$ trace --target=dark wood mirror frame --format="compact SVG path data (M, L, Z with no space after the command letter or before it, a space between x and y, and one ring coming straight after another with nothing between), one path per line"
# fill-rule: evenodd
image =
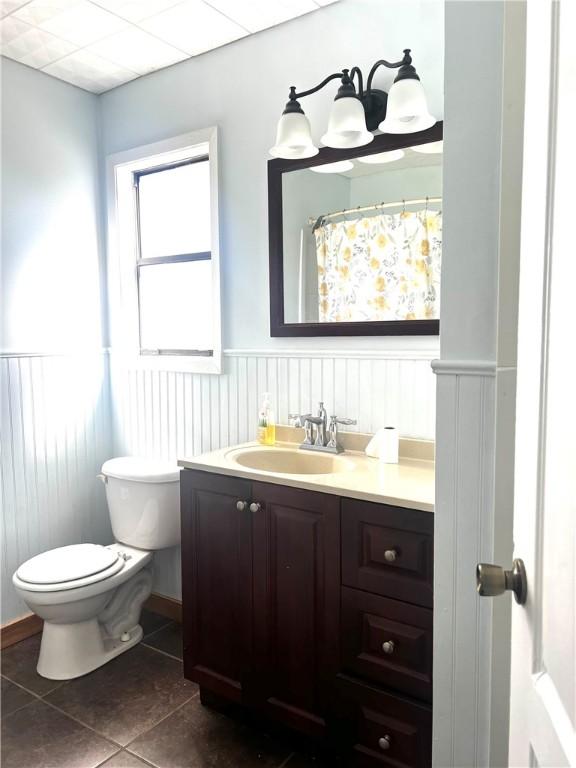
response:
M376 153L438 141L443 138L443 121L426 130L417 133L396 135L388 134L377 135L371 143L362 147L350 149L321 148L317 156L297 160L273 159L268 161L268 208L269 242L270 312L270 333L272 337L357 336L412 335L439 335L439 320L414 320L324 323L285 323L284 318L283 238L282 173L304 169L322 164L360 157Z

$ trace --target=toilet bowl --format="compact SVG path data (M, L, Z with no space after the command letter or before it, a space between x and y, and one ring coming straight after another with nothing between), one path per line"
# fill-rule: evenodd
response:
M71 679L85 674L101 666L140 641L143 632L139 622L142 605L151 593L153 580L153 550L179 545L180 540L179 489L179 468L162 462L132 457L121 457L105 462L100 476L106 487L106 495L115 542L107 546L85 543L61 547L39 554L22 564L13 576L13 583L17 592L31 610L44 620L44 625L37 670L43 677L59 680Z

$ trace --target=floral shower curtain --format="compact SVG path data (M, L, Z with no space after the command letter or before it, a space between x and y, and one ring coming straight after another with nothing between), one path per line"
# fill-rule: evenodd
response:
M315 231L319 294L319 322L427 319L439 318L441 248L442 242L442 214L438 211L422 211L381 214L356 220L322 224Z

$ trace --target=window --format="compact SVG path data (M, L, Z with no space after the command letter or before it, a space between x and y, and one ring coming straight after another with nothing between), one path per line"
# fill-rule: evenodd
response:
M111 218L110 243L116 246L109 262L111 305L112 346L130 347L144 367L220 372L221 361L217 202L216 130L208 130L112 156L109 166L115 201Z

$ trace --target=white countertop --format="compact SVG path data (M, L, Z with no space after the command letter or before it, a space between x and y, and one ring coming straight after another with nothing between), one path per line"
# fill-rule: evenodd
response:
M409 456L401 456L398 464L384 464L360 451L348 449L341 455L355 464L353 470L328 474L286 474L248 468L235 462L230 454L244 448L259 448L272 451L276 449L297 448L298 444L292 441L278 441L275 446L265 447L255 441L218 450L195 457L179 459L178 466L256 481L289 486L367 501L434 512L434 460L413 457L420 452L411 450ZM416 444L420 441L409 441Z

